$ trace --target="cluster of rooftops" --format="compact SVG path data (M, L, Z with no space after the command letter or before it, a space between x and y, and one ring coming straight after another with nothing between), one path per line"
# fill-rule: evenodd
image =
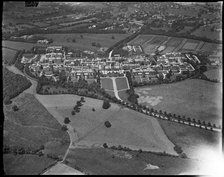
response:
M157 58L153 57L147 57L143 55L137 55L129 57L121 57L118 55L114 57L102 58L94 57L96 58L80 57L73 57L73 52L66 52L62 46L51 46L46 48L46 53L42 54L34 55L24 55L22 59L22 63L30 63L29 67L32 72L39 76L45 75L47 77L53 77L56 81L58 78L54 72L61 72L63 69L68 77L73 77L78 78L82 76L89 78L93 77L94 73L99 71L103 76L107 76L112 73L117 73L124 76L126 71L131 71L135 75L139 75L143 74L148 75L155 75L159 73L166 74L170 71L180 74L185 71L193 72L195 70L193 66L185 61L190 60L196 62L200 62L197 57L198 56L188 54L176 53L169 53L162 55L158 56Z

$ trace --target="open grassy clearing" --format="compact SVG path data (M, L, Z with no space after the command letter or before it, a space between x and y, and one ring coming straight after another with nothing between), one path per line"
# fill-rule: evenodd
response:
M102 144L106 142L110 145L121 145L129 147L136 150L141 149L151 151L161 152L166 151L167 153L176 154L176 153L173 149L173 144L169 142L166 137L158 123L159 122L155 119L128 109L121 109L117 104L111 104L111 107L107 110L102 109L102 102L103 101L89 98L85 98L86 102L84 104L81 108L80 112L72 116L71 112L76 103L76 101L80 100L80 97L75 95L37 95L38 100L48 109L51 114L55 115L56 119L60 122L64 121L64 117L69 117L71 121L70 124L78 134L78 140L75 144L79 146L85 146L89 147L94 146L102 146ZM106 128L104 123L107 119L111 122L112 126L111 128ZM91 111L93 107L96 111Z
M129 35L127 34L99 34L77 33L73 33L71 34L43 34L43 36L49 38L53 39L54 42L50 45L64 45L69 47L87 50L91 50L95 51L99 49L98 47L92 46L93 41L94 42L99 43L103 47L109 47L116 43L117 42L127 37ZM77 41L75 43L71 40L74 39ZM112 36L116 37L114 38L116 39L112 39ZM81 39L81 34L84 37L82 38Z
M189 126L163 120L159 120L159 122L161 126L170 140L175 144L180 146L185 153L186 153L188 157L195 159L195 158L200 159L204 156L206 159L206 155L210 155L208 154L204 154L204 152L200 151L201 147L203 146L207 148L209 147L212 148L219 150L220 145L221 141L221 134L216 132L207 131Z
M69 137L67 133L61 130L61 126L60 125L51 114L49 114L45 108L36 100L34 96L30 94L23 93L14 99L12 104L4 107L4 114L5 118L4 125L4 137L3 141L5 145L11 146L24 147L25 149L29 147L32 149L38 149L42 144L45 147L44 152L44 158L36 155L38 158L31 156L30 161L27 159L14 160L13 163L9 163L6 161L7 169L10 169L9 174L15 174L19 168L25 168L28 162L33 169L35 165L36 166L41 166L34 170L33 170L36 175L42 172L42 167L46 168L53 162L46 159L46 154L53 153L56 155L63 157L67 148L69 144ZM19 110L14 112L11 107L15 104L18 106ZM20 174L29 174L29 167L26 172L24 169L24 173ZM24 161L24 163L21 162Z
M50 166L55 163L55 161L49 158L45 157L44 156L40 157L36 155L17 155L9 154L5 154L3 155L4 169L6 175L39 175L46 167Z
M184 159L157 155L151 153L127 152L115 150L99 148L77 148L70 151L66 160L68 161L68 165L72 167L77 167L82 170L86 173L92 175L159 175L170 175L177 174L191 170L191 166L196 165L196 161L188 159ZM148 164L159 167L158 169L146 169Z
M206 121L218 124L216 125L221 125L221 116L220 114L222 109L221 106L221 83L212 83L207 81L194 79L191 80L187 80L177 83L170 84L166 84L155 86L150 87L151 90L148 91L149 87L137 88L135 89L136 93L137 93L144 97L148 96L148 100L143 99L138 101L149 106L159 110L166 111L175 114L193 118L198 119ZM152 105L150 98L152 97L156 98L161 97L159 104Z

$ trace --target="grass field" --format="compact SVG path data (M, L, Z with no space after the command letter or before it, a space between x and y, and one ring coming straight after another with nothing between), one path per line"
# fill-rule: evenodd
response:
M36 46L36 44L30 43L21 42L9 41L2 41L2 46L9 47L13 49L20 50L26 49L24 50L29 50L34 46Z
M209 26L203 27L205 26L201 27L196 30L192 33L190 34L200 37L205 37L213 40L215 39L220 40L221 38L221 34L222 36L221 32L217 32L217 31L212 32L211 29L213 27Z
M197 47L199 43L199 41L189 39L189 41L188 39L182 48L182 50L196 50Z
M101 78L102 89L103 87L105 90L109 90L113 91L113 82L111 78Z
M3 47L2 50L2 55L3 59L2 57L3 61L7 61L7 62L11 63L15 56L17 52L17 51L6 48Z
M120 78L116 78L115 80L118 92L120 90L128 89L129 87L129 85L126 77L122 77Z
M172 175L177 174L188 171L193 167L190 166L196 166L197 164L195 160L185 159L156 155L151 153L147 153L129 152L107 149L99 148L77 148L70 151L66 160L68 161L68 165L72 167L77 167L82 170L86 173L92 175ZM157 169L145 169L148 164L159 167Z
M157 119L151 118L147 116L125 108L121 108L117 105L111 103L111 106L108 110L102 109L102 100L98 100L89 98L85 98L85 103L81 108L80 112L72 116L71 112L76 102L80 97L73 95L37 95L39 101L47 108L50 113L54 115L59 122L64 120L64 117L69 117L71 121L70 124L74 129L77 132L78 138L75 143L78 146L84 147L101 146L105 142L110 145L121 145L129 147L136 150L140 149L152 151L161 152L165 151L168 153L175 154L177 153L173 150L173 146L166 137L158 123ZM110 121L112 127L108 128L105 127L104 123L106 120ZM93 107L96 111L91 111ZM63 102L58 100L62 100L63 96Z
M210 79L213 79L222 80L222 69L212 69L208 71L207 70L204 74Z
M127 34L94 34L82 33L84 34L77 33L73 33L71 34L43 34L45 37L53 39L54 42L50 45L64 45L69 47L87 50L90 50L95 51L99 49L98 47L92 46L92 42L101 43L99 44L103 47L109 47L116 43L117 42L127 37L129 35ZM75 43L71 40L74 39L77 41ZM116 37L114 38L116 39L112 39L112 36ZM83 35L83 38L80 37L80 35Z
M210 155L208 154L204 154L202 150L201 152L200 149L203 150L206 148L214 148L215 150L219 150L218 148L220 147L221 139L220 140L221 135L220 133L208 131L204 131L204 130L192 127L185 125L167 121L163 120L159 120L159 122L161 126L170 140L175 144L180 146L185 153L186 153L188 157L195 159L195 158L200 159L206 158L206 155ZM204 147L203 149L200 147Z
M221 106L221 83L212 83L207 81L194 79L195 80L186 80L178 83L170 84L165 84L157 86L140 88L136 88L136 92L145 98L148 97L148 100L143 99L138 102L149 105L158 110L162 110L180 115L193 118L211 122L212 123L216 123L217 125L221 125L221 116L220 114L222 109ZM158 97L162 98L159 103L154 106L150 104L152 98L158 98Z
M216 51L217 50L219 45L210 43L204 43L204 44L200 49L200 51L209 53L210 54Z
M49 158L45 157L44 156L40 157L36 155L18 155L8 154L4 154L3 157L4 164L4 168L6 175L10 174L11 175L38 175L47 167L55 163L55 161Z
M154 35L138 35L138 36L129 42L127 43L130 45L141 45L146 42L151 40L152 38L153 40Z
M42 145L45 145L44 154L53 153L59 156L63 156L69 144L69 137L67 133L62 131L60 125L51 114L49 114L45 108L37 101L33 95L23 93L14 99L12 104L4 107L4 114L5 118L4 125L4 144L11 146L15 146L27 148L36 149ZM14 160L12 164L6 161L6 168L11 170L9 174L15 174L20 167L22 169L26 167L26 163L30 163L30 166L40 166L41 168L38 167L35 171L34 169L35 174L40 174L43 165L46 169L49 163L53 162L48 160L47 159L45 163L41 156L40 159L34 157L29 160L25 158L25 159ZM14 112L11 107L15 104L18 106L19 110ZM26 170L24 170L22 174L26 174L30 172L28 167ZM12 158L12 156L9 157ZM24 161L24 163L21 162Z
M150 54L155 52L158 46L160 46L160 44L161 44L165 41L166 41L168 37L164 36L155 35L151 40L147 42L142 45L143 49L146 54Z

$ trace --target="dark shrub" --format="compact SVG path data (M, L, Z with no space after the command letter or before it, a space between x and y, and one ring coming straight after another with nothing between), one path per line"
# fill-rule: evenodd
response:
M20 109L16 106L18 105L15 105L12 107L13 111L18 111Z
M177 145L174 147L174 150L179 154L181 154L183 152L181 147Z
M68 129L66 125L64 125L60 128L64 131L67 131Z
M105 142L103 145L104 148L108 148L108 146Z
M70 122L69 118L67 116L64 120L65 125L66 124L69 124Z
M108 121L107 121L104 123L107 128L111 127L111 123Z
M104 100L102 108L105 109L107 109L111 106L109 102L110 101Z

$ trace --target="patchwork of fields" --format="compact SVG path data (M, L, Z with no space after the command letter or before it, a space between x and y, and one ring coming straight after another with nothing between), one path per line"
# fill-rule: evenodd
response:
M162 53L177 52L187 52L198 51L207 52L209 55L217 51L220 45L196 40L182 38L172 37L168 38L167 36L157 35L140 35L138 36L128 43L130 45L140 45L142 46L144 51L146 54L150 54L154 53L159 46L164 45L166 46L165 50L162 51Z

